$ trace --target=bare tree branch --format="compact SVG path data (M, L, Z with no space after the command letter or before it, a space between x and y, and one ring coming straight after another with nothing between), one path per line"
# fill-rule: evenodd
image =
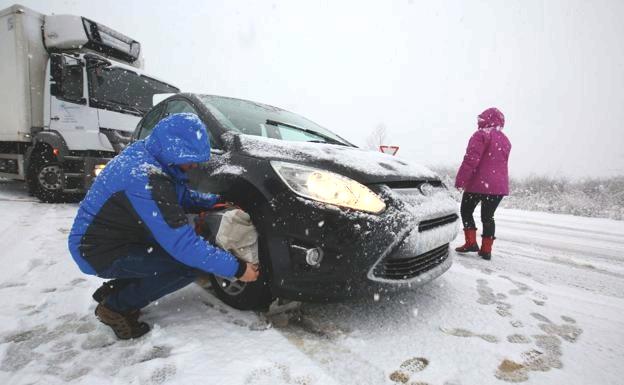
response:
M367 138L366 143L366 148L373 150L379 151L379 146L386 144L388 139L387 130L386 126L382 122L373 129Z

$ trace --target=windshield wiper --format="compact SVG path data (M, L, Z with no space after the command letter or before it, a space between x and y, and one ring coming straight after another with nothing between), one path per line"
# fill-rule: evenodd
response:
M143 116L146 112L139 108L131 105L113 100L100 100L96 98L91 98L97 103L103 104L108 107L116 110L120 112L128 112L136 114Z
M327 143L335 144L340 145L347 146L347 144L340 141L331 137L310 129L305 128L290 124L289 123L281 122L275 120L267 119L266 124L277 126L282 126L292 128L318 137L322 139ZM309 142L321 142L316 140L308 141Z
M142 115L143 115L148 111L138 108L140 107L133 106L127 103L114 100L109 100L110 102L118 105L123 108L134 112L139 113Z

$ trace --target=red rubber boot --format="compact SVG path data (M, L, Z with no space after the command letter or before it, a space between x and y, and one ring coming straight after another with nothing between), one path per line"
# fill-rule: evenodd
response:
M455 250L460 253L475 252L479 251L479 246L476 239L477 235L476 236L477 228L464 228L465 244L461 246L456 248Z
M495 237L482 237L482 244L478 254L485 260L491 260L491 258L492 248Z

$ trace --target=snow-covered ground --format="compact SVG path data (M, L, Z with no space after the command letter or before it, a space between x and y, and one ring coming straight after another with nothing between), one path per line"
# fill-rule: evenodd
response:
M500 384L506 381L523 381L527 384L623 384L624 372L624 222L503 209L497 215L498 237L492 262L483 261L472 255L457 257L452 268L430 285L410 292L337 304L305 304L298 312L275 316L269 329L263 315L233 310L195 284L146 308L144 319L154 325L153 333L134 341L117 341L110 330L95 319L90 294L102 281L80 273L66 250L66 240L77 206L42 204L27 196L20 183L0 181L0 384L55 384L68 382L79 384L384 384L403 383L441 385Z

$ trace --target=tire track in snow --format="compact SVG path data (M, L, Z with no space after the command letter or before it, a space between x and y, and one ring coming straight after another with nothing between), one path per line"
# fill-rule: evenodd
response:
M530 213L524 216L518 215L503 209L496 215L497 227L497 234L501 240L521 244L543 247L558 251L562 251L599 258L614 264L624 264L624 222L606 219L563 216L554 214L542 213Z
M559 233L563 234L568 233L576 233L582 235L591 234L600 238L601 239L609 239L614 240L617 242L624 242L624 233L616 231L614 232L610 231L596 230L586 228L582 229L568 225L547 224L534 220L529 220L513 219L503 214L502 222L515 225L519 227L530 228L538 227L552 233ZM500 220L497 216L496 220L500 222Z

